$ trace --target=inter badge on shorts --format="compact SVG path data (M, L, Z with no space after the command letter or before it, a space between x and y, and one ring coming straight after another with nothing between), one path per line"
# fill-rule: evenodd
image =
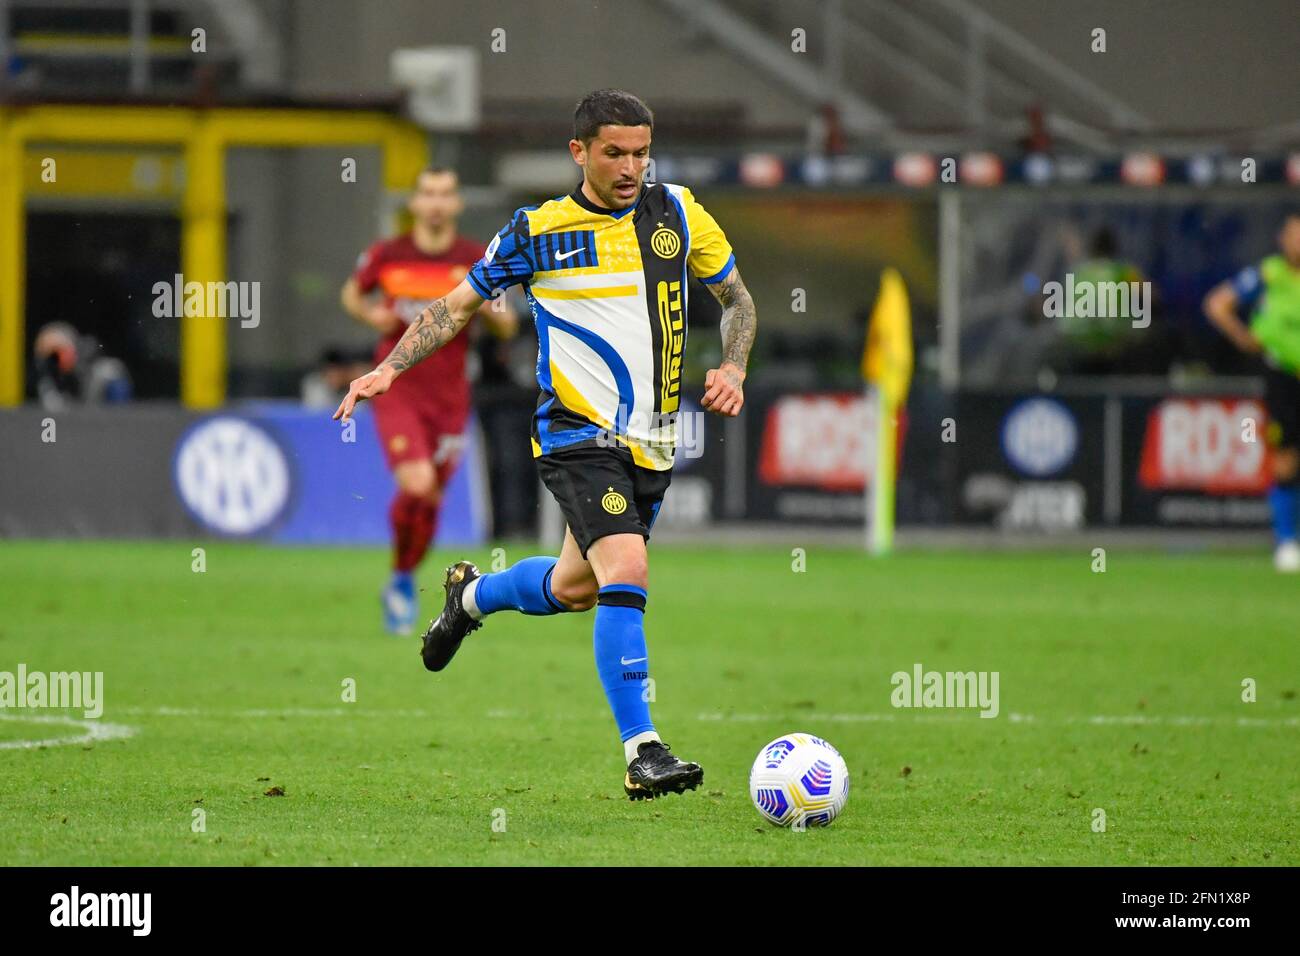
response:
M621 494L613 490L611 485L601 500L602 507L609 513L613 515L623 514L627 507L627 501Z

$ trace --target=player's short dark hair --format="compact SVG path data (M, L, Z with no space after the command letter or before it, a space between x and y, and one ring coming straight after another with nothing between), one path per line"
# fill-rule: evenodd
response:
M653 130L654 121L652 110L638 97L625 91L613 89L602 89L587 94L577 105L574 116L574 138L586 144L597 136L601 127L607 124L627 126L647 125Z
M436 175L447 174L456 177L459 184L459 174L454 168L442 165L428 165L420 170L416 175L412 184L413 188L418 186L421 178L426 175Z

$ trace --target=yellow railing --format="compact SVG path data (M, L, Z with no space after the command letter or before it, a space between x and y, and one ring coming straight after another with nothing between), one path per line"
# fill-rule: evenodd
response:
M24 388L25 176L28 144L170 145L183 148L186 176L181 205L182 235L181 261L185 281L226 281L226 220L225 151L231 147L323 147L347 145L379 145L383 154L383 181L387 191L407 190L428 156L424 132L391 114L297 109L191 108L47 105L23 108L0 108L0 407L21 404ZM227 372L226 323L222 320L190 316L183 318L180 362L181 400L191 408L213 408L225 402Z

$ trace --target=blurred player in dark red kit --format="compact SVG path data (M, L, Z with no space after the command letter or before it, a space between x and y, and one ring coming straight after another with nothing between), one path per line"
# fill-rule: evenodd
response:
M398 487L389 511L393 540L393 575L382 595L385 628L393 634L410 633L418 611L413 573L434 538L442 493L458 461L470 408L470 388L466 372L469 339L468 328L373 404L380 441ZM485 252L484 244L457 234L457 221L464 208L455 171L434 166L421 172L408 203L413 225L409 232L373 244L361 257L355 272L343 287L340 300L349 314L382 335L374 350L376 363L386 357L424 308L456 287ZM479 312L495 336L513 336L518 320L506 302L485 302Z

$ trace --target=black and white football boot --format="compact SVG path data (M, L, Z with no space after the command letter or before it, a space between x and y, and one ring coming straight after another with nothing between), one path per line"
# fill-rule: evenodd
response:
M695 790L703 781L703 770L699 764L683 761L671 753L669 747L660 741L648 741L639 745L636 758L628 766L625 778L625 792L631 800L653 799L664 794L673 793L681 794L688 790Z
M442 613L430 623L423 636L422 656L425 667L434 672L443 670L457 652L463 640L468 634L482 626L482 622L472 618L463 607L462 598L465 587L480 576L479 569L469 561L459 561L447 569L445 581L446 598Z

